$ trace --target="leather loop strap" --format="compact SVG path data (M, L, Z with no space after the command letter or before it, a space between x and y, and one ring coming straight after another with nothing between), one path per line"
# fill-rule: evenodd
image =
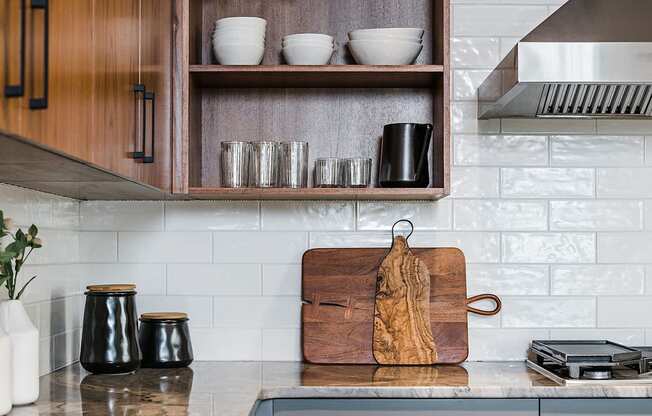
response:
M496 314L501 311L502 303L499 297L495 295L491 294L481 294L468 298L467 301L467 312L485 316L491 316ZM484 310L475 308L468 305L476 302L482 300L492 300L495 304L495 308L492 310Z

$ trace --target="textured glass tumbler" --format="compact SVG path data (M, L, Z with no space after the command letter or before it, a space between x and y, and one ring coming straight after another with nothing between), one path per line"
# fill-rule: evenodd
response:
M321 158L315 160L315 166L314 179L315 187L320 188L335 188L343 186L342 169L342 160L337 158Z
M309 146L307 142L293 141L291 142L284 142L280 144L280 166L281 186L288 188L306 188L308 185L308 176Z
M356 188L364 188L369 186L371 182L371 176L372 160L369 158L349 158L343 160L343 181L345 187Z
M262 141L264 142L251 142L252 150L250 161L249 178L249 184L251 187L266 188L278 187L279 157L279 148L280 146L278 142Z
M251 144L247 142L235 141L221 142L221 182L223 187L228 188L242 188L248 186L249 178L249 162L251 151Z

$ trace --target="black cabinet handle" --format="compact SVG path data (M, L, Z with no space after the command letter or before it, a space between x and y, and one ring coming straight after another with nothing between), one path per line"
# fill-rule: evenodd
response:
M136 107L139 103L138 101L138 97L141 93L143 95L142 104L142 131L139 137L136 130L135 139L135 143L134 152L131 153L131 157L135 159L143 159L145 156L146 134L146 121L145 123L147 113L146 104L144 97L146 93L146 89L145 85L141 84L134 84L133 91L136 96ZM140 148L141 150L137 150Z
M29 108L35 110L46 109L48 106L48 79L49 71L48 66L49 62L49 9L48 0L31 0L31 10L42 10L44 14L43 62L43 94L41 97L29 98Z
M22 97L24 93L25 65L25 17L26 13L25 8L25 0L21 0L20 5L20 37L19 70L19 84L13 85L6 85L4 91L5 97Z
M144 103L151 100L151 152L150 156L146 156L142 159L143 163L154 163L155 145L155 122L156 104L155 93L146 91L144 95ZM146 124L146 112L144 115L143 124L145 130ZM146 149L144 146L143 149L146 153ZM145 141L143 144L145 145Z

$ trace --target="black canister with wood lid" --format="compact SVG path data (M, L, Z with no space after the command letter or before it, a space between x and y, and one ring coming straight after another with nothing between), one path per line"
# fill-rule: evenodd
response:
M193 360L193 353L188 324L188 315L180 312L160 312L158 313L145 313L140 316L139 342L142 353L142 368L176 368L188 366Z
M89 372L96 373L116 374L133 372L140 367L140 353L137 335L137 314L135 302L136 286L132 284L118 284L114 285L95 285L87 287L85 307L84 311L80 358L81 365Z

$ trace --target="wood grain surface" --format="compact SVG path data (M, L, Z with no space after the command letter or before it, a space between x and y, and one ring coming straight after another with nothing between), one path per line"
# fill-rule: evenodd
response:
M396 236L389 254L384 258L379 268L376 286L373 341L373 355L377 362L384 365L407 365L432 364L437 361L437 352L430 326L430 275L427 267L423 261L411 253L405 237Z
M302 339L304 361L314 363L375 364L372 347L375 291L378 269L389 250L380 248L356 248L352 249L312 249L304 254L302 265ZM437 364L450 364L464 361L468 353L466 278L464 254L458 248L414 248L411 252L423 261L430 272L430 323L432 335L437 348Z

